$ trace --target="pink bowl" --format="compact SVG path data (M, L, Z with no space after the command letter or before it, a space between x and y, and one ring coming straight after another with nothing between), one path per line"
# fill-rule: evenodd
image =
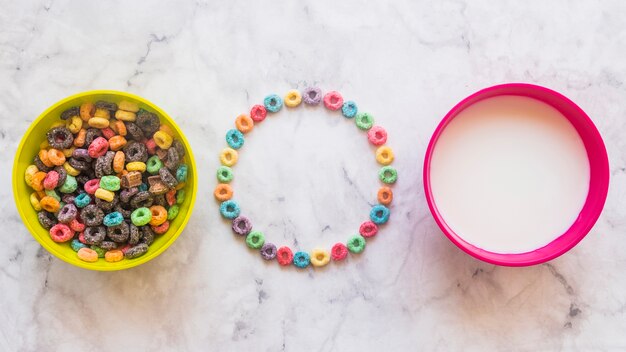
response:
M602 210L607 196L609 181L609 170L607 153L602 139L596 127L586 113L573 102L561 94L547 88L535 85L519 83L512 83L489 87L474 93L460 102L450 110L437 127L432 136L426 152L423 171L423 177L425 193L429 208L436 222L446 236L459 248L478 259L498 265L513 266L525 266L538 264L548 261L561 255L569 250L585 237L597 220ZM590 180L589 191L584 205L578 217L566 232L546 246L526 253L512 254L495 253L481 249L467 242L450 228L436 207L431 188L430 171L430 164L435 144L445 128L462 110L479 101L501 95L514 95L532 98L543 102L555 108L565 116L572 124L582 139L588 156L590 167Z

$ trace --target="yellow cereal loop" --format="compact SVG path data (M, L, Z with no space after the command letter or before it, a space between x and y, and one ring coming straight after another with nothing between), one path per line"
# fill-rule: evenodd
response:
M394 154L391 148L387 146L380 146L376 151L376 161L382 165L388 165L392 163L394 159Z
M139 111L139 107L137 103L126 101L121 101L118 105L118 109L130 112L134 112L135 113Z
M39 171L36 165L30 165L26 168L25 173L25 180L26 184L32 188L32 181L35 174Z
M98 188L95 192L95 197L110 203L114 200L115 193L101 188Z
M173 139L171 135L163 131L158 131L154 133L153 138L155 142L159 148L164 149L168 149L171 145L173 141Z
M290 107L296 107L301 103L302 99L302 97L299 91L294 89L287 92L284 98L284 102L285 106Z
M51 129L58 127L65 127L66 124L65 121L58 121L54 123L50 126L50 130Z
M39 195L35 192L32 192L29 198L31 204L35 211L40 211L42 208L40 204L40 199Z
M73 146L70 148L61 150L66 158L70 158L72 156L73 152L76 148L77 147Z
M63 165L63 167L69 175L74 176L78 176L80 173L80 171L74 168L66 161Z
M40 145L40 149L48 149L50 146L46 138Z
M135 171L144 172L146 169L146 164L142 162L137 161L135 162L131 162L127 164L126 165L126 170L130 172L131 171Z
M185 187L186 183L184 182L179 182L176 186L175 188L177 191L183 189Z
M103 118L107 120L111 119L110 118L110 111L106 109L98 108L100 109L96 109L94 114L92 118L95 117Z
M222 165L230 167L236 164L238 160L238 152L235 150L231 148L224 148L220 154L220 161Z
M317 249L312 250L310 257L310 261L312 265L316 267L320 267L324 266L328 264L330 260L330 256L329 252L323 249L321 249L317 248Z
M82 127L83 122L81 118L78 116L74 116L69 119L68 119L66 123L66 127L74 134L78 133Z
M88 120L88 124L89 126L94 128L103 129L109 126L109 120L105 118L101 117L93 117Z
M133 112L126 111L122 110L117 110L115 116L115 118L122 121L133 122L136 120L136 114Z

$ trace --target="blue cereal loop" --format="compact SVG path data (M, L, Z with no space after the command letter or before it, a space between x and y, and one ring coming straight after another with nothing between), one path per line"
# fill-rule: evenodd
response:
M88 205L91 201L91 197L86 193L80 193L79 195L75 197L74 202L77 208L83 208Z
M73 239L70 244L71 248L76 252L82 248L88 247L86 245L82 243L77 239Z
M370 212L370 220L376 224L382 224L386 223L389 219L390 215L390 210L385 206L380 204L376 204L378 205L373 206Z
M293 261L293 263L296 267L301 268L305 268L309 265L310 261L310 257L308 253L301 251L299 251L294 254Z
M116 226L121 224L124 220L123 215L119 212L115 211L117 212L112 212L106 215L103 220L103 224L108 227Z
M138 186L138 191L143 192L148 190L148 185L144 183L143 183Z
M242 147L244 143L244 137L242 133L238 130L236 129L230 129L226 134L226 141L229 146L234 149L238 149Z
M283 104L281 97L275 94L271 94L264 98L264 105L266 109L267 110L274 113L279 111L282 108Z
M238 204L234 201L230 200L227 200L220 205L220 212L223 217L227 219L231 219L231 220L239 216L240 212L240 208Z
M347 118L352 118L357 114L358 110L356 103L352 101L347 101L342 105L341 109L343 116Z
M184 164L183 164L181 165L180 165L176 172L176 177L178 182L186 182L188 175L188 166Z

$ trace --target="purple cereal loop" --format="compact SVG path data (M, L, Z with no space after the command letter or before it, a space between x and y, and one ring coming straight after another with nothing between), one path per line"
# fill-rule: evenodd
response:
M93 161L92 160L88 153L88 150L83 148L77 148L79 149L75 149L72 153L72 156L74 159L89 162Z
M271 243L265 243L260 250L260 253L263 259L267 260L271 260L275 258L277 253L277 249L275 245Z
M322 92L320 88L316 87L308 87L303 90L302 97L302 99L305 104L312 105L318 105L322 100Z
M234 232L239 235L244 236L248 235L252 228L252 226L251 222L247 217L243 216L239 216L234 219L233 218L232 227L233 232Z
M75 205L71 203L67 203L62 207L57 215L57 218L59 222L67 224L69 223L77 217L78 213L78 211Z

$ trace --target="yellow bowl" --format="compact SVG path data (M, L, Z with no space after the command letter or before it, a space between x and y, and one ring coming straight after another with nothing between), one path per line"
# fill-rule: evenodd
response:
M121 270L131 268L152 260L168 248L177 238L183 230L191 215L196 196L197 184L196 166L190 146L186 138L171 117L158 107L147 100L129 93L105 90L97 90L80 93L61 100L42 113L31 125L24 135L19 145L15 156L13 168L13 193L18 211L24 223L32 235L48 252L67 263L90 270L109 271ZM48 232L38 222L37 213L31 205L29 197L33 190L25 183L24 176L26 168L33 163L33 159L39 150L40 143L46 140L46 133L54 122L60 122L60 113L70 107L79 105L87 101L94 102L98 100L105 100L117 103L123 100L135 102L142 108L154 112L160 117L161 123L170 126L175 133L175 137L182 142L186 150L185 161L189 168L188 173L188 179L185 186L185 201L181 204L179 214L170 224L169 230L163 235L157 235L146 254L136 259L124 259L118 262L110 263L101 259L94 263L85 262L79 259L68 243L57 243L52 241Z

